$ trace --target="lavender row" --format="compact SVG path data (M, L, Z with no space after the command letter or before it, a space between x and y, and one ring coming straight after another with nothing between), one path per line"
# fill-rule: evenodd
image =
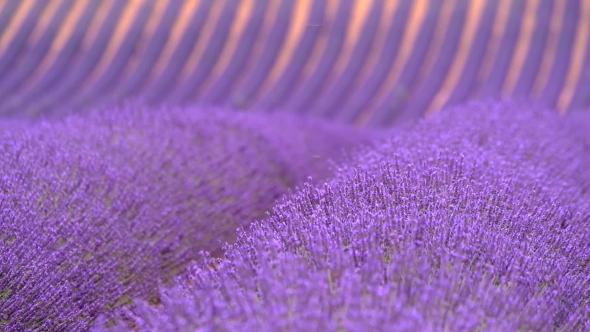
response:
M148 104L186 105L191 104L224 106L234 108L303 113L373 126L389 125L476 98L489 97L529 98L563 110L586 108L590 103L588 84L590 39L587 34L590 5L578 0L556 0L536 2L462 1L443 2L430 0L396 1L347 1L277 2L272 0L240 1L120 1L84 2L52 1L8 2L0 8L0 30L5 31L0 49L0 113L4 116L20 117L43 116L61 117L65 114L130 99L142 98Z
M235 238L235 229L263 216L278 199L310 176L323 178L328 174L331 159L338 160L341 150L368 141L372 135L354 129L291 116L264 116L219 110L185 109L150 110L140 106L129 105L122 108L97 111L90 115L69 117L61 121L36 123L5 131L0 138L0 266L0 329L6 331L86 331L98 315L129 304L136 298L159 302L158 286L183 273L187 265L204 249L221 256L221 244Z
M205 258L202 264L193 266L191 277L178 279L175 287L165 289L162 305L152 306L143 302L123 313L140 331L367 331L474 331L587 331L590 327L590 276L588 272L590 233L590 138L577 119L562 117L533 105L503 102L480 102L445 111L429 120L406 126L387 139L350 157L336 172L335 178L322 185L315 180L278 204L270 217L241 230L236 244L226 246L225 259ZM94 330L104 331L100 322Z

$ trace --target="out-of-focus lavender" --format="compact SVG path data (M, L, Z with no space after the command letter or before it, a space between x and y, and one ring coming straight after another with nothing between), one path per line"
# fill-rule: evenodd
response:
M141 331L464 331L587 331L590 327L590 249L590 143L573 120L526 104L483 102L453 109L404 129L387 140L354 156L339 168L334 179L322 186L307 185L300 191L276 206L273 216L252 225L249 231L241 231L237 243L226 248L226 259L206 259L204 265L194 268L192 277L165 291L163 306L155 307L141 302L133 314Z
M134 298L158 302L158 284L178 275L203 249L220 254L221 241L231 241L237 228L263 216L282 195L311 176L326 177L329 157L337 160L342 149L367 141L372 135L349 128L291 116L263 116L217 110L179 109L147 110L137 105L54 121L32 124L24 130L12 127L4 133L0 142L0 329L4 331L85 331L98 315L131 303Z
M408 0L284 1L262 0L173 0L64 1L60 0L26 1L13 0L0 2L0 117L44 117L61 118L67 114L133 98L143 98L149 105L214 105L242 109L299 113L374 127L391 125L476 98L503 97L530 98L549 107L570 111L590 107L590 27L590 2L586 0L501 1L497 0Z
M21 129L25 129L29 127L35 123L36 122L32 120L22 119L6 119L2 118L1 120L0 118L0 136L4 134L6 132L8 132Z

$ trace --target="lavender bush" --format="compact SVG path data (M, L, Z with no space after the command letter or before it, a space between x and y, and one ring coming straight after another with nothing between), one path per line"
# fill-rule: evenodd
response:
M44 122L22 129L8 130L0 140L0 313L0 331L86 331L98 315L131 303L135 297L154 303L158 301L158 283L164 283L179 274L202 249L220 254L221 241L232 241L236 228L262 216L286 190L300 183L310 175L321 177L327 175L328 159L338 157L341 149L369 140L369 135L353 129L289 116L263 116L214 110L190 110L171 109L151 111L139 107L130 106L71 118L58 122Z
M277 205L272 216L253 224L248 231L241 230L237 242L226 247L225 259L206 258L205 263L193 268L191 278L180 278L176 286L165 290L162 305L154 307L142 301L136 309L124 313L135 316L137 328L142 331L570 331L590 330L590 227L590 143L574 122L527 104L482 102L453 109L402 130L387 140L350 158L324 186L308 184L300 191Z

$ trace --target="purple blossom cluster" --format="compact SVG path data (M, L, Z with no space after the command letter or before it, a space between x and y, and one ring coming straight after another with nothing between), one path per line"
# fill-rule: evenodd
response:
M355 129L292 116L265 116L220 110L178 109L147 110L141 107L129 105L121 108L99 111L83 116L73 116L60 121L37 123L3 132L0 143L0 331L84 331L90 328L97 316L131 304L135 298L154 303L159 302L158 284L165 284L180 273L204 249L221 256L221 243L233 240L236 228L263 216L281 196L311 176L324 178L328 173L330 159L338 160L342 149L367 141L374 135Z
M239 231L236 243L226 246L224 259L205 256L203 264L192 266L190 276L177 279L174 287L163 289L162 303L156 306L140 301L135 308L122 311L125 315L135 317L135 327L142 331L590 331L590 136L578 122L531 105L505 102L479 102L447 110L429 119L402 128L383 141L352 155L337 169L333 178L323 185L308 183L300 190L279 202L267 218Z

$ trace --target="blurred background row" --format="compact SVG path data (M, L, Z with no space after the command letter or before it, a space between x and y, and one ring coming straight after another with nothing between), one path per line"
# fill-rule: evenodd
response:
M387 126L399 121L431 114L444 107L477 98L496 97L529 98L564 112L586 108L590 105L590 0L231 0L0 0L0 116L6 118L59 117L93 107L115 104L125 100L136 100L155 105L217 105L231 108L308 114L363 126Z

